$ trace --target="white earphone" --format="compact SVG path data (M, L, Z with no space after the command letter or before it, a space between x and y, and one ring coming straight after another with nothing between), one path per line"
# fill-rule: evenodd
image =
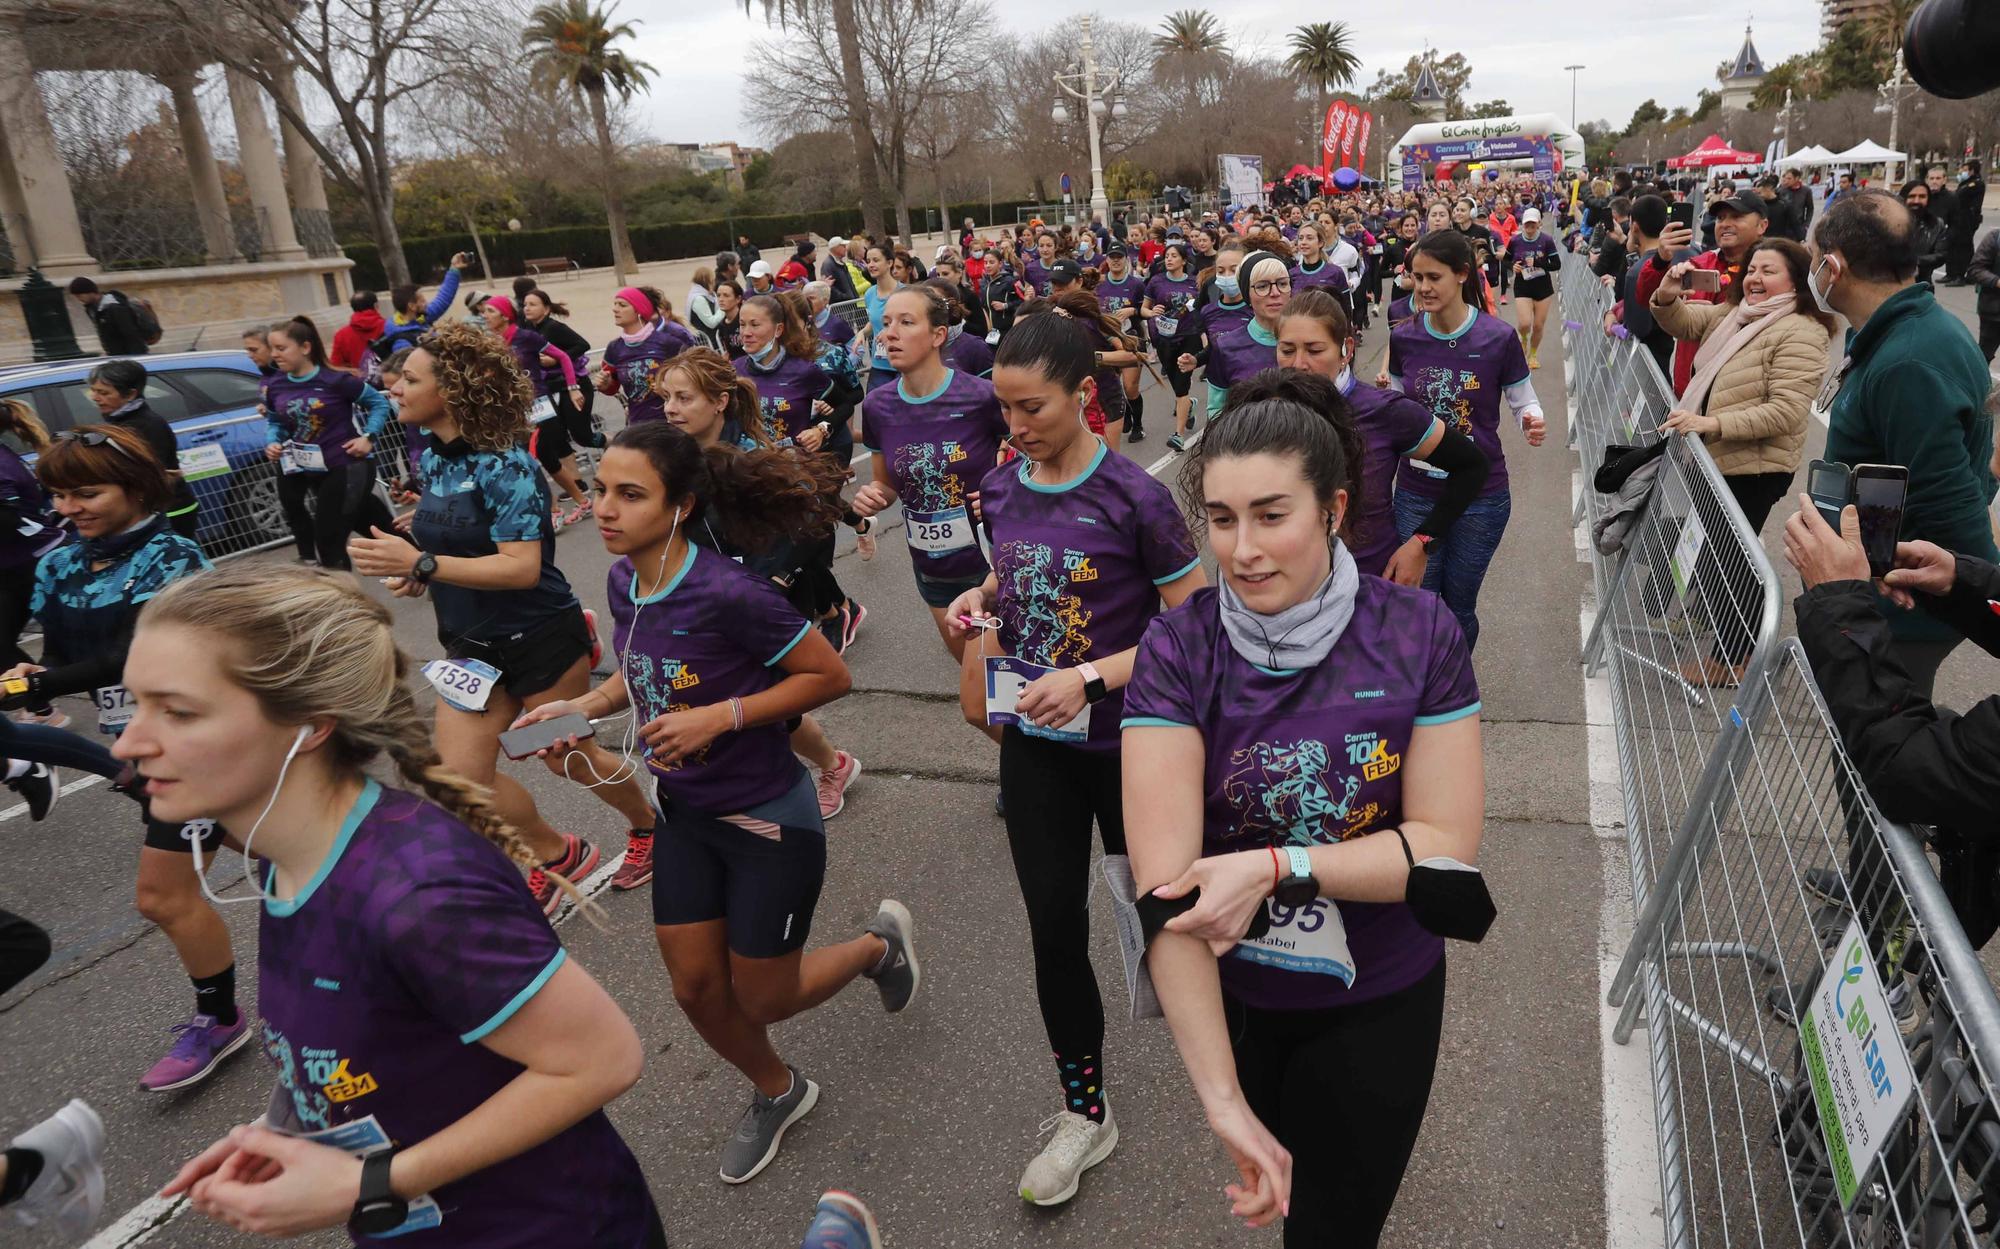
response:
M636 697L631 687L630 676L625 667L625 656L622 652L619 656L620 671L627 683L628 708L620 714L628 718L618 755L619 763L610 777L600 776L591 760L579 751L568 752L563 758L563 777L585 788L595 788L621 783L639 773L643 766L641 756L633 750L637 742L638 711ZM656 582L663 580L667 552L684 514L684 509L677 508L656 572ZM580 757L593 779L589 781L578 780L570 774L570 761ZM628 634L628 643L636 637L638 620L646 604L638 601L634 612L632 626ZM636 590L638 573L634 567L634 586Z
M210 889L201 851L201 839L198 835L189 839L199 886L206 897L216 905L277 901L276 897L267 893L262 882L252 875L251 845L256 833L274 805L288 772L289 766L313 731L311 725L302 725L288 751L268 800L248 833L243 839L242 852L245 879L252 881L257 891L255 896L223 898Z

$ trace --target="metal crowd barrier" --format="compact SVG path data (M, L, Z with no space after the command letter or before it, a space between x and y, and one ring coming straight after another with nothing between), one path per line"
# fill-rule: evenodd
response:
M1916 838L1881 817L1844 752L1796 639L1780 639L1777 576L1699 441L1674 435L1649 499L1617 551L1591 550L1598 609L1584 657L1610 684L1637 921L1608 998L1622 1011L1613 1038L1623 1045L1644 1014L1653 1084L1667 1246L1993 1246L2000 1221L2000 1125L1990 1064L2000 1060L2000 1005ZM1611 504L1589 486L1607 445L1652 442L1672 390L1642 347L1601 333L1611 294L1580 263L1562 270L1571 432L1586 478L1575 517L1594 526ZM1743 662L1743 680L1732 688L1699 680L1704 661Z
M265 457L264 416L254 415L177 426L182 442L181 464L199 501L197 540L211 560L220 560L286 545L294 540L278 497L279 466ZM387 483L412 476L404 427L394 421L375 441L374 461L378 477L376 492L395 511ZM205 448L213 446L221 452L221 459ZM315 505L307 496L308 511Z

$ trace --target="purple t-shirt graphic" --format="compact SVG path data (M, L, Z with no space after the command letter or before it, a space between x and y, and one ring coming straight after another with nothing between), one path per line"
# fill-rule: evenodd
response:
M1222 627L1216 589L1205 588L1148 627L1125 695L1124 726L1168 725L1197 727L1204 738L1204 856L1272 846L1333 844L1403 823L1402 764L1415 727L1452 722L1480 711L1479 692L1459 624L1437 595L1362 576L1352 620L1327 659L1312 669L1273 674L1238 656ZM1243 945L1219 961L1225 989L1239 1000L1261 1008L1314 1009L1369 1001L1408 987L1428 973L1442 954L1443 941L1418 925L1406 903L1337 902L1352 957L1352 986L1336 975L1287 966L1288 958ZM1301 932L1309 932L1308 908L1295 913Z
M369 402L375 392L357 376L329 368L318 368L302 379L278 371L263 380L261 387L269 434L274 441L287 440L319 446L328 470L343 469L355 459L347 453L344 446L362 433L356 409Z
M1347 290L1349 285L1345 270L1325 257L1317 267L1309 269L1300 262L1291 268L1290 276L1293 294L1309 289L1324 289L1336 295Z
M1549 235L1544 233L1531 240L1518 233L1509 243L1506 250L1510 263L1520 263L1527 269L1542 269L1541 274L1532 274L1524 272L1521 276L1529 280L1548 276L1548 258L1555 257L1560 264L1557 245Z
M640 726L666 714L756 694L772 687L784 676L777 666L811 628L770 582L710 549L690 544L685 559L662 591L635 601L634 569L629 559L621 559L609 570L607 591L621 671ZM789 792L801 773L782 723L724 733L704 749L673 764L646 757L664 795L714 815L737 814Z
M520 1074L523 1066L479 1044L529 1002L564 962L566 954L515 866L496 848L445 809L368 779L323 866L292 899L265 903L260 920L258 974L263 1049L279 1072L270 1107L270 1126L295 1134L361 1124L372 1117L395 1145L407 1147L429 1138L471 1112ZM395 1236L396 1245L524 1249L559 1243L638 1249L645 1244L653 1212L646 1182L634 1157L601 1110L538 1145L432 1192L443 1219L437 1226Z
M880 456L904 510L910 552L916 568L926 576L948 580L983 576L989 565L979 547L966 498L997 464L1001 441L1008 432L990 382L953 370L934 394L913 398L904 393L904 380L871 390L863 402L863 443Z
M1350 549L1361 573L1380 576L1398 545L1392 495L1397 466L1420 446L1440 423L1429 411L1408 397L1352 379L1346 393L1363 443L1362 506L1349 518Z
M1186 521L1167 487L1126 456L1112 455L1102 444L1085 474L1059 486L1043 486L1029 480L1026 458L994 468L981 484L981 504L998 583L999 643L1004 652L1046 667L1068 668L1131 648L1159 609L1159 589L1200 565ZM1086 749L1116 750L1122 692L1115 690L1092 708Z
M677 322L656 323L645 337L637 342L628 342L622 335L613 337L604 350L604 366L614 376L626 408L627 424L664 419L664 399L651 389L652 377L658 366L695 344L693 334Z
M1505 387L1530 377L1528 362L1516 330L1498 318L1471 309L1466 323L1449 338L1434 330L1428 312L1397 326L1391 333L1388 372L1400 382L1400 389L1452 429L1473 439L1492 464L1482 495L1507 491L1508 478L1499 430ZM1419 461L1406 461L1398 475L1398 489L1429 495L1439 494L1446 474Z
M1137 306L1144 289L1144 281L1138 276L1129 270L1123 279L1114 279L1107 274L1101 278L1094 292L1101 307L1110 312L1115 312L1129 306ZM1136 319L1127 328L1136 328Z
M759 366L747 354L732 361L737 373L754 381L770 439L777 444L793 438L820 420L813 413L813 404L833 387L832 379L813 361L800 359L780 350L780 361L769 369Z
M1023 279L1031 288L1035 296L1046 297L1050 294L1051 284L1051 270L1041 262L1038 254L1031 253L1022 268Z

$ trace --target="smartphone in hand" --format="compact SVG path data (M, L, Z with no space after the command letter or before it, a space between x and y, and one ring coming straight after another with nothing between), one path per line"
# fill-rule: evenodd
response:
M1692 230L1694 226L1695 205L1690 202L1679 202L1668 205L1668 224L1678 223Z
M1843 463L1814 459L1809 465L1807 475L1807 492L1824 521L1838 532L1841 522L1841 513L1850 500L1853 486L1853 470Z
M594 727L586 716L573 713L504 731L499 736L499 744L509 759L519 760L528 758L569 738L587 739L594 736Z
M1683 286L1687 291L1696 292L1719 293L1722 287L1722 275L1720 271L1696 268L1688 271L1683 277Z
M1858 512L1863 547L1868 556L1871 576L1880 578L1894 567L1896 547L1900 532L1907 490L1907 468L1899 465L1862 464L1855 467L1853 475L1853 500Z

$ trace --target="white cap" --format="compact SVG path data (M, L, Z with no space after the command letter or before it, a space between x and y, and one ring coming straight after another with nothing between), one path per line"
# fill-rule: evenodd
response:
M940 260L947 256L953 250L950 244L942 244L937 247L933 260Z
M845 246L848 242L847 238L840 236L834 236L828 243L829 248Z
M753 278L772 276L772 270L767 261L760 259L751 264L747 275Z
M1538 209L1530 207L1521 214L1521 220L1522 224L1540 221L1541 215Z

